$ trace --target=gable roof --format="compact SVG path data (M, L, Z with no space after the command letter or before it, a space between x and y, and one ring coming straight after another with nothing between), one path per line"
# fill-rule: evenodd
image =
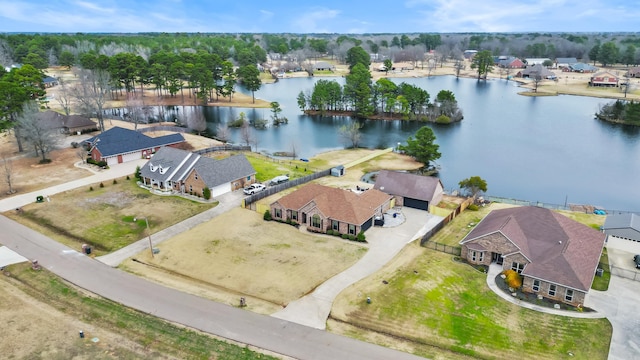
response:
M586 292L590 289L604 244L605 235L587 226L570 219L559 213L541 207L525 206L491 211L459 244L466 244L483 237L497 232L503 235L519 248L521 253L531 261L523 270L524 275L558 284Z
M629 239L640 241L640 215L632 213L628 213L624 214L618 214L608 215L602 228L606 234L612 235Z
M590 72L597 70L597 67L593 66L594 65L578 62L580 63L570 64L569 67L570 67L572 71L578 72L583 71L592 71Z
M194 166L196 172L201 176L203 180L210 188L230 182L257 173L253 167L249 162L244 155L237 155L219 160L200 156Z
M558 58L556 59L556 63L561 64L569 64L567 65L573 64L578 62L576 57L570 57L568 58Z
M523 70L520 72L523 76L525 75L529 76L539 74L543 78L552 78L556 77L555 73L554 73L545 67L541 64L536 64L534 65L528 66Z
M391 195L406 197L431 202L437 189L438 185L442 186L440 179L429 176L425 176L395 171L382 170L377 173L374 189L379 190Z
M120 154L138 151L180 143L185 141L184 137L179 133L171 134L159 137L153 138L136 131L119 127L114 127L92 138L84 141L91 144L93 148L97 148L104 157L112 156Z
M218 160L206 157L184 150L167 147L161 147L152 157L140 170L143 177L151 178L158 181L184 181L192 171L195 170L208 187L212 188L247 176L254 175L256 172L244 155L236 155L224 159Z
M323 61L318 61L313 65L313 69L332 69L333 67L332 65L327 62Z
M67 128L85 127L92 126L96 126L97 124L89 118L85 116L79 115L71 115L67 116L63 116L63 126Z
M605 70L606 71L601 71L596 73L591 76L591 79L598 78L604 78L613 79L614 81L618 81L618 76L610 72Z
M392 199L391 196L375 189L369 189L359 194L346 190L310 183L287 195L275 202L288 209L298 210L313 201L318 210L328 218L351 224L361 225L376 214L376 210Z

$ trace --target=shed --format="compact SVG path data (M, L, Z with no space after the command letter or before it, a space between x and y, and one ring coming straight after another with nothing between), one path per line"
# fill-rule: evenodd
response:
M330 171L331 175L333 176L340 177L344 175L345 175L345 169L343 165L339 165L335 167L333 167Z

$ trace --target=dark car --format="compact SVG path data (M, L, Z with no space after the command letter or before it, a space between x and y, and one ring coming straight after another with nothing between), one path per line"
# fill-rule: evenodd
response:
M640 255L635 255L633 259L635 263L635 267L639 269L640 269Z

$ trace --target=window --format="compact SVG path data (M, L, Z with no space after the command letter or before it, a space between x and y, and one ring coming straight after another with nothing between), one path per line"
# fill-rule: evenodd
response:
M557 286L553 284L552 284L549 286L548 295L553 296L557 295L556 294L556 290Z
M251 180L251 176L247 176L247 180L250 181Z
M340 230L339 229L339 222L336 220L332 220L332 229L336 231Z
M192 185L189 185L189 192L193 192L193 188Z
M297 222L298 218L298 212L296 211L291 211L291 218L292 220L296 220Z
M198 176L197 172L194 172L194 179L197 180L198 180Z
M525 264L521 264L516 262L512 262L512 267L510 268L520 274L521 274L524 269Z
M274 210L274 214L276 218L282 218L282 210L279 208L275 208Z
M477 252L475 251L471 251L470 249L471 260L475 262L477 258Z
M565 296L565 300L567 301L571 301L573 300L574 292L572 289L566 289Z
M540 289L540 280L534 280L533 282L532 289L533 291L538 292Z
M348 230L349 234L354 235L355 235L356 231L356 226L351 224L349 224Z
M312 227L319 228L321 228L321 221L320 216L316 214L312 216Z
M484 252L479 252L478 257L478 261L481 262L483 261L484 256Z

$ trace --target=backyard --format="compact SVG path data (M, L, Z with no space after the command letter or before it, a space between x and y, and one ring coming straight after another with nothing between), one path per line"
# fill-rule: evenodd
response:
M463 263L453 261L453 256L421 247L415 241L408 246L382 270L341 293L334 303L328 327L331 331L400 348L418 355L438 359L463 359L467 357L489 359L523 358L552 359L573 357L583 359L607 359L612 329L608 319L581 319L548 315L519 307L504 301L491 291L486 284L486 275ZM366 300L367 296L371 298L371 305Z

